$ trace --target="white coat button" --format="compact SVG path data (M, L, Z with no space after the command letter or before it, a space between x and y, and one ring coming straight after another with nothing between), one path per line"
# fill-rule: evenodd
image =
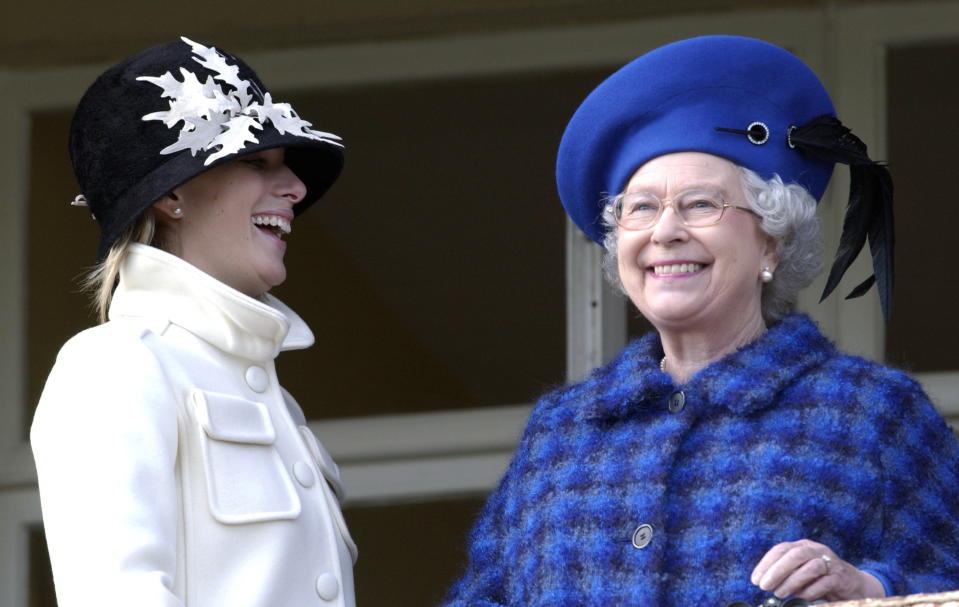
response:
M247 383L251 389L257 392L264 392L267 388L269 383L269 379L266 371L262 368L258 366L251 366L246 370L245 378Z
M642 524L636 528L632 537L632 543L635 548L639 549L643 549L651 543L653 532L652 526L648 524Z
M311 467L306 462L298 461L293 466L293 474L297 481L304 487L311 487L315 482L315 475Z
M316 589L319 596L324 600L331 601L337 597L339 589L339 584L337 579L332 573L324 573L319 575L316 581Z

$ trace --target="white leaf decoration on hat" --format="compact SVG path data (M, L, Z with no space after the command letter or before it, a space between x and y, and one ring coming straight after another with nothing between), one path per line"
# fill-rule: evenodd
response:
M264 121L268 119L281 134L289 133L319 140L330 138L340 139L336 135L311 129L312 124L300 118L289 103L273 103L269 92L265 92L263 105L253 104L248 108L250 112L254 112Z
M202 120L214 120L213 115L229 110L232 106L219 88L213 81L212 77L208 77L206 84L200 83L195 74L182 68L181 72L184 78L183 82L172 88L169 79L162 84L154 83L164 88L164 92L161 96L171 97L168 111L155 112L144 116L142 120L161 120L169 129L181 121L195 126ZM137 79L150 81L159 80L146 77ZM169 76L172 81L177 82L168 71L164 76Z
M159 152L164 155L186 150L195 156L198 152L219 149L205 160L204 165L208 165L218 159L241 151L249 143L259 143L252 130L262 130L268 121L281 134L290 134L343 147L338 136L312 129L310 122L300 119L289 103L273 103L270 93L254 90L262 99L262 103L253 100L250 90L252 83L239 77L239 66L227 64L227 59L215 49L182 37L183 41L191 46L195 61L215 74L202 83L193 72L182 67L178 70L184 79L180 81L169 71L159 76L140 76L137 80L149 82L162 89L161 98L170 98L169 110L150 113L142 117L143 121L157 120L172 128L182 122L177 141ZM218 80L229 86L230 90L226 91L213 80Z
M225 57L212 47L206 47L185 37L180 37L183 41L190 45L193 51L199 58L193 57L195 61L204 67L217 74L216 78L231 86L235 89L235 94L245 108L252 99L249 90L249 82L239 78L239 67L235 65L227 65Z
M243 149L248 142L258 143L257 138L252 134L252 129L262 130L263 126L256 117L240 115L231 119L226 125L226 129L211 142L209 147L222 146L220 150L209 157L206 162L207 164L217 159L237 152Z
M204 150L223 132L223 126L229 118L224 114L214 114L211 120L201 120L195 125L188 123L180 131L177 142L161 150L161 154L171 154L188 148L192 155Z
M183 83L179 82L169 71L158 77L140 77L136 79L150 82L162 88L161 98L175 98Z

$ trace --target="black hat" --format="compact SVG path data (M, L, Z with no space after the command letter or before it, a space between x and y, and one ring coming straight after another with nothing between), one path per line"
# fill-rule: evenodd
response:
M240 58L182 37L180 41L151 47L107 70L90 86L77 107L71 127L69 145L74 172L85 199L101 229L97 259L103 259L116 239L155 201L198 174L241 155L278 147L286 148L286 163L308 189L305 198L293 208L298 215L320 198L338 177L344 161L339 137L311 129L311 124L301 119L289 104L274 102L259 77Z

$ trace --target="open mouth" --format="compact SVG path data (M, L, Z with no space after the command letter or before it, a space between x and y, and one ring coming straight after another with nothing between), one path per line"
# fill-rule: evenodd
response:
M707 265L698 263L679 263L677 264L668 264L651 266L649 269L654 275L661 276L687 274L698 272L703 269Z
M280 239L287 234L291 233L291 222L287 219L277 215L269 214L253 215L250 221L261 230L270 232Z

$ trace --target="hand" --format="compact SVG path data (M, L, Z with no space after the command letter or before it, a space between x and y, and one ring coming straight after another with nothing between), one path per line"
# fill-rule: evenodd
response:
M825 599L829 601L836 601L886 596L880 581L872 575L858 569L840 558L828 546L806 539L793 542L784 542L776 545L765 554L752 572L750 582L766 591L772 591L779 599L794 595L807 600Z

